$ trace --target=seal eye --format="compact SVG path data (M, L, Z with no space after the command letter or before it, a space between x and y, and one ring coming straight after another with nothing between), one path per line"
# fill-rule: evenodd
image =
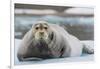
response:
M34 28L37 30L40 28L38 27Z
M47 30L47 27L44 27L45 30Z

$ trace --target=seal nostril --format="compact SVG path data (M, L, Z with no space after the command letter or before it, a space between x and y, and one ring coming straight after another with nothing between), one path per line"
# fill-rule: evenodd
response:
M43 33L45 32L40 32L41 35L45 34Z

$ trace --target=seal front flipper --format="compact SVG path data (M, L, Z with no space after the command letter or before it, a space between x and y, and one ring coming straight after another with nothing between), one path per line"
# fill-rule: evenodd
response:
M44 59L41 58L33 57L25 58L22 56L18 56L19 61L40 61Z

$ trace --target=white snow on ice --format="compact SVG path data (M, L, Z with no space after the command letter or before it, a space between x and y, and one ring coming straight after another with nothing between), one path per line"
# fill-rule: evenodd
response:
M71 8L65 11L67 14L84 14L87 15L85 14L90 15L94 14L94 9L92 8Z
M18 48L21 41L22 40L16 39L15 40L15 47L14 60L15 65L19 65L30 64L40 64L53 63L61 63L65 62L63 63L68 62L74 62L87 61L93 61L94 59L94 55L93 54L89 55L91 54L83 54L82 56L74 57L61 58L53 59L49 59L41 61L31 61L23 62L19 62L16 55L17 53ZM86 41L82 41L80 42L84 43L88 45L92 45L93 46L94 45L94 41L88 40Z

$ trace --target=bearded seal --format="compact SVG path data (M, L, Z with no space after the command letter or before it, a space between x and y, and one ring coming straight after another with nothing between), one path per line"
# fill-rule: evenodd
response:
M45 21L39 21L35 24L33 24L32 28L27 32L22 40L19 48L17 54L17 58L18 56L19 61L25 61L40 60L51 58L69 57L74 56L78 56L82 55L83 50L87 53L91 54L95 52L94 51L93 48L88 47L80 42L80 40L74 36L68 33L65 29L60 26L56 24L51 24Z

